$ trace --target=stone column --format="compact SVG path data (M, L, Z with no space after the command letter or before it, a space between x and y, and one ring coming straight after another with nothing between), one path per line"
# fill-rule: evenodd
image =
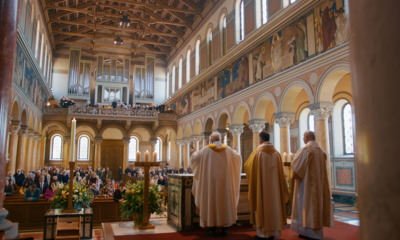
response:
M38 168L37 161L38 144L38 134L35 132L32 136L32 143L31 158L30 165L31 163L31 168L36 169Z
M7 172L9 171L16 172L16 162L17 156L18 138L18 133L21 128L19 124L20 124L20 121L16 121L12 120L12 124L10 128L11 128L11 133L9 143L9 150L10 154L9 161L7 168Z
M150 157L149 161L153 161L152 156L153 158L153 152L155 152L155 146L157 142L157 138L150 138L151 147L150 152Z
M32 159L33 143L34 131L30 129L28 129L27 140L27 149L25 157L25 161L24 165L26 166L27 170L28 171L32 170Z
M254 119L249 121L250 124L249 127L251 129L253 133L253 150L254 150L258 147L259 143L259 133L263 130L265 129L265 120L263 119Z
M396 234L399 229L400 215L400 206L399 202L400 190L399 174L400 170L399 157L400 116L399 107L399 96L400 62L398 54L400 50L400 31L395 27L390 27L392 23L400 23L400 15L398 11L400 7L400 2L395 0L380 1L368 0L361 1L348 1L351 13L350 30L350 56L351 64L356 130L356 142L355 155L357 166L358 192L358 206L360 213L360 239L366 240L377 239L396 239Z
M101 137L96 137L94 138L95 144L95 151L94 166L94 170L97 170L101 165L101 144L103 140L103 138Z
M329 102L321 102L319 103L315 103L310 105L311 112L314 116L316 126L315 130L316 140L325 151L328 159L327 164L327 168L328 178L330 186L332 181L331 176L330 150L330 144L329 139L330 139L329 135L328 120L333 110L334 104Z
M221 143L226 144L227 144L227 139L226 139L228 131L229 130L225 129L221 128L223 129L216 129L213 131L219 132L221 135Z
M178 145L178 149L179 159L178 157L179 162L178 167L181 168L183 167L183 160L182 147L184 143L184 141L182 140L176 140L176 144Z
M284 152L289 153L291 152L290 147L290 124L294 122L295 113L289 112L280 112L274 114L275 120L278 124L280 128L280 153L283 154Z
M209 137L211 134L211 132L204 132L202 133L203 137L203 147L208 145L209 143Z
M17 26L17 19L18 1L0 0L0 70L0 121L2 125L0 128L0 231L5 232L5 239L18 238L18 231L15 226L13 226L11 222L4 219L8 214L7 210L3 208L7 156L7 141L9 126L9 121L8 117L11 109L12 85L15 57Z
M37 137L37 145L36 162L37 166L41 166L44 167L44 162L41 157L42 156L43 146L42 147L43 143L43 137L39 134Z
M236 124L234 125L230 125L229 128L233 136L233 142L232 146L241 156L240 135L243 133L244 129L243 131L244 126L241 124Z
M26 137L28 133L27 128L28 130L27 126L23 125L21 125L21 128L19 132L18 133L18 139L17 154L16 165L16 169L21 169L25 171L26 173L27 169L25 169L25 154L26 144L27 140Z
M185 156L183 164L183 166L186 170L187 169L190 163L190 145L192 141L193 140L189 137L187 137L187 139L186 137L184 141L185 143L186 148L185 151Z
M63 159L62 164L64 168L68 168L69 167L70 153L71 141L71 137L69 136L64 136L63 151ZM50 145L51 147L51 144ZM50 157L51 159L51 156Z
M122 169L125 170L129 164L128 165L129 161L129 148L130 138L128 137L122 139L123 145L124 146L123 149L124 153L123 156L123 160Z

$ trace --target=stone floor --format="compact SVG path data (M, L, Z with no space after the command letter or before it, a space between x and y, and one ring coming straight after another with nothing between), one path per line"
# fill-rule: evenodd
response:
M359 217L357 209L352 205L339 203L335 203L334 218L337 222L338 221L353 225L359 226ZM20 232L20 238L25 238L32 237L36 240L42 240L43 236L43 232ZM102 231L100 226L93 230L93 236L92 240L105 240ZM161 223L159 224L166 225L166 220L165 216L152 216L152 221L153 219L159 222L165 221L165 224ZM114 223L114 225L109 225L114 228L115 228L118 223ZM130 223L126 221L125 225ZM171 229L166 230L171 232Z

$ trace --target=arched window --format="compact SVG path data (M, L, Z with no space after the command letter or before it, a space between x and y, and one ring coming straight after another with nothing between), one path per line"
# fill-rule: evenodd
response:
M181 57L179 61L178 72L178 88L179 90L182 86L182 67L183 69L182 63L182 59Z
M200 70L200 40L199 38L196 42L195 49L195 75L197 76L199 74Z
M283 8L285 8L291 4L297 1L295 0L283 0Z
M129 161L141 161L137 159L136 158L136 154L139 150L139 141L137 137L133 136L130 138L129 149L129 158L128 156Z
M314 115L312 115L311 112L308 116L308 128L309 130L314 132L315 130L315 126Z
M157 140L155 146L155 151L157 154L157 160L156 160L157 162L161 161L162 157L161 158L162 150L162 139L158 137L157 136Z
M81 135L78 139L78 153L77 160L86 161L90 160L89 159L90 149L90 141L88 136L86 135Z
M268 5L267 0L261 0L261 10L262 24L265 24L267 22L268 18Z
M186 82L190 82L190 61L191 63L190 59L191 51L190 48L187 52L186 61Z
M244 34L245 36L244 29L244 11L244 0L241 0L239 6L239 24L239 36L238 42L240 42L244 40Z
M211 29L208 30L207 39L207 61L209 67L212 63L212 33Z
M166 91L166 97L167 99L170 95L171 90L170 87L171 87L170 82L170 74L171 73L167 72L166 81L166 86L167 84Z
M36 40L35 49L34 51L36 59L40 58L39 57L39 50L40 38L40 34L36 34ZM39 33L40 31L40 21L38 20L37 26L36 33Z
M226 15L224 14L221 18L220 26L221 38L221 44L222 54L225 55L226 53L227 38L226 21Z
M354 147L353 142L354 144L353 135L353 123L352 110L352 106L348 103L343 106L342 111L342 122L343 126L344 144L344 154L354 154Z
M350 155L354 154L354 150L353 121L354 121L352 111L352 106L348 101L344 99L339 99L335 104L332 114L332 124L333 146L333 156L339 156Z
M175 92L175 78L176 76L175 71L176 69L175 64L172 69L172 77L171 81L172 83L172 89L171 93L174 94Z
M305 145L302 139L303 139L303 136L304 132L308 130L313 131L315 130L314 115L312 115L310 110L309 108L305 108L300 112L299 117L299 139L298 143L299 147L303 147Z
M58 161L62 160L63 146L63 138L60 134L56 134L52 136L50 144L50 160Z
M274 122L273 135L274 135L273 137L273 141L274 147L278 150L276 151L280 152L280 128L278 123Z

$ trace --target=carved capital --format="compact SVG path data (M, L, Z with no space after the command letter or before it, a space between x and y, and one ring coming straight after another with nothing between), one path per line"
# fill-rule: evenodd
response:
M191 138L193 142L198 142L203 140L203 136L201 135L192 135Z
M10 130L12 134L16 134L20 131L21 127L19 124L17 125L13 123L14 124L10 125Z
M295 113L291 112L279 112L274 114L275 120L279 125L279 127L289 127L293 122L295 117Z
M101 137L95 137L94 140L95 144L101 144L103 140L103 138Z
M152 145L155 145L157 142L157 138L150 138L150 141Z
M252 129L253 133L258 133L265 129L265 120L261 119L252 119L254 120L250 120L249 123L250 123L249 128Z
M329 102L320 102L318 103L311 104L308 106L311 110L311 114L314 115L316 121L317 120L326 120L331 116L334 105L333 103Z
M240 134L242 134L244 130L243 131L244 126L241 124L234 124L236 125L231 125L229 126L229 130L232 134L234 136L240 136Z
M21 124L20 129L18 133L20 136L25 137L28 133L28 127L26 125L22 125Z
M177 139L176 142L176 144L180 147L185 144L185 141L182 139Z
M124 144L128 144L128 146L130 142L130 138L128 137L126 137L122 139L122 141ZM101 140L102 142L102 139ZM96 140L95 139L95 141L96 141Z

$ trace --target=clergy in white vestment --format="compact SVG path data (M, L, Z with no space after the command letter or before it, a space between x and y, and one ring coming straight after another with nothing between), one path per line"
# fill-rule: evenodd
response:
M213 132L210 137L211 144L192 154L190 164L194 174L194 179L192 191L195 199L195 205L199 208L200 226L206 228L211 228L212 234L215 234L216 227L223 227L222 234L227 234L226 228L236 223L237 217L237 206L239 201L241 169L242 164L241 157L236 151L221 143L221 135L217 132Z
M333 219L331 199L330 188L328 180L327 167L327 156L325 152L315 140L315 134L311 131L305 131L303 139L306 146L300 149L296 154L292 163L293 175L295 182L292 210L292 218L291 229L296 232L302 237L314 239L323 239L323 227L333 227Z
M281 157L279 153L269 141L271 136L265 131L259 133L260 145L252 153L247 160L244 167L248 181L248 194L251 210L250 221L256 229L256 238L272 240L275 237L279 237L286 223L286 204L289 198L288 191L285 179Z

